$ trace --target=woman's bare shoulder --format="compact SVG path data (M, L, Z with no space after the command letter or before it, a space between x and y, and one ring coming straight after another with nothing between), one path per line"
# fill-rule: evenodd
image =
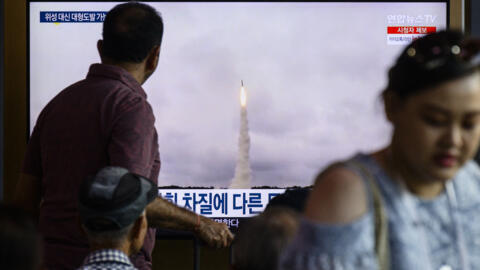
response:
M305 213L306 218L316 222L327 224L345 224L350 223L364 215L368 209L367 200L368 202L367 194L364 182L360 176L350 169L344 166L335 166L329 168L318 175L315 182L315 185L307 202Z

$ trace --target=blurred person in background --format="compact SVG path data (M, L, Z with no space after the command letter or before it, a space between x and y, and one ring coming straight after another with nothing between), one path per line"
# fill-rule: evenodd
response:
M10 205L0 204L0 269L11 270L41 270L41 237L37 230L34 222L29 215L18 208Z
M272 207L286 207L291 209L297 212L302 213L304 210L309 193L311 192L312 186L306 187L289 188L283 193L276 196L271 200L268 203L265 210L267 210Z
M282 251L291 240L295 234L298 226L299 218L299 213L291 208L276 206L271 206L261 214L250 219L240 227L238 232L232 245L232 270L273 270L277 269L279 256Z
M478 41L465 38L462 33L454 31L442 31L419 38L406 47L388 73L388 85L383 94L386 117L393 127L391 142L386 148L367 154L360 153L348 160L334 164L318 175L307 204L298 234L282 256L280 269L289 270L365 269L424 270L477 269L480 264L480 170L472 159L476 152L480 141L480 73L478 67L478 53L480 49Z

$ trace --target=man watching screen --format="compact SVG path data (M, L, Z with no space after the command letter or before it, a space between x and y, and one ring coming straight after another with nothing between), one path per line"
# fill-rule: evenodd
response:
M116 5L107 15L103 25L103 40L98 40L97 47L102 63L91 65L86 78L66 88L50 101L39 115L28 145L22 173L17 188L15 201L38 217L39 227L45 239L45 266L50 269L70 269L79 267L88 250L88 244L78 225L77 197L80 184L88 175L92 175L105 166L120 166L135 174L144 176L157 184L160 167L157 133L154 125L155 119L146 94L141 86L157 67L163 31L163 22L156 10L147 5L135 2ZM156 198L147 208L147 217L151 226L194 231L199 238L216 247L228 246L233 237L226 226L178 207L160 198ZM155 239L155 229L148 229L142 249L130 258L138 269L151 269L151 254Z

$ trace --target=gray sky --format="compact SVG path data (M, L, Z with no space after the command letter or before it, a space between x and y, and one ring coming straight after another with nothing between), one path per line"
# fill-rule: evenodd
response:
M239 95L240 80L244 80L248 95L247 102L251 143L252 184L282 186L309 185L318 171L333 160L347 157L358 151L367 151L386 145L389 139L389 129L376 98L386 83L386 70L403 47L387 45L386 30L389 15L438 15L435 26L444 29L446 19L443 5L434 3L412 4L369 3L365 4L335 3L152 3L162 14L166 26L158 70L144 86L155 113L162 163L158 185L178 185L227 187L234 174L240 115ZM109 10L115 3L88 3L85 7L78 3L52 4L33 3L31 33L31 104L33 121L46 103L60 90L85 76L90 63L99 61L95 46L96 42L101 36L101 24L38 24L38 11L57 10Z

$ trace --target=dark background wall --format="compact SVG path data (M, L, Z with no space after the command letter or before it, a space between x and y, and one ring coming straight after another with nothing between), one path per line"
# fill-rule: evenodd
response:
M4 143L3 136L3 100L4 102L3 95L3 80L4 82L3 73L4 54L4 45L3 47L4 41L4 1L0 0L0 150L1 148L0 155L0 201L4 200L3 199L3 174L4 170L3 163L4 165L3 156L3 148L4 150L3 141Z
M469 0L469 9L471 10L467 10L467 21L466 23L468 28L469 25L471 35L480 38L480 1L478 0Z
M4 6L3 20L4 24L3 47L3 76L4 80L3 85L3 127L3 162L3 199L8 202L12 200L14 190L19 174L23 157L26 147L26 115L27 111L26 102L26 17L26 0L3 0Z

